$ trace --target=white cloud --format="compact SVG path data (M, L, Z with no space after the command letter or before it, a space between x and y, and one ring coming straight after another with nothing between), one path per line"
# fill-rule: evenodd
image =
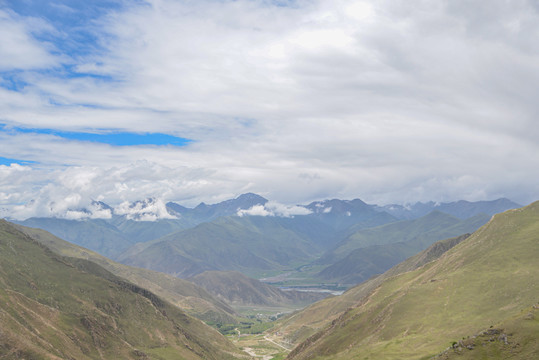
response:
M254 205L254 206L248 209L240 209L237 211L237 215L241 217L246 216L274 216L276 215L272 212L267 210L265 206L263 205Z
M0 48L0 71L5 71L27 69L34 69L45 68L56 65L59 61L56 57L50 54L46 44L41 43L32 37L32 32L40 32L47 28L51 29L47 24L40 20L35 18L25 19L19 18L15 14L0 9L0 39L2 39L2 45Z
M21 50L7 48L6 66L14 66L20 57L26 86L21 93L0 88L0 122L16 126L45 127L75 130L111 128L136 132L163 132L196 140L187 147L119 147L70 141L47 135L0 133L1 157L39 161L37 166L25 167L25 177L15 177L13 169L0 169L1 207L19 206L17 215L44 214L71 208L77 198L83 208L94 199L119 204L154 197L196 205L199 201L217 202L252 190L285 205L326 198L361 198L372 203L493 199L502 195L523 203L539 198L539 137L537 92L539 81L539 17L537 7L530 1L449 2L443 1L319 1L297 2L294 7L277 7L263 1L187 2L156 0L126 8L96 20L105 34L96 34L107 51L75 60L75 70L112 77L113 81L84 77L64 79L30 69L53 65L56 60L31 34L49 25L3 11L3 24L21 39ZM33 199L31 205L20 209L20 205ZM267 207L253 211L275 212Z
M311 213L311 211L303 206L291 205L287 205L281 204L273 201L269 201L263 205L255 205L248 209L238 209L237 215L241 217L244 216L267 216L288 217L292 217L296 215L307 215Z
M126 215L127 219L142 221L155 221L159 219L175 219L176 217L167 212L165 201L152 198L141 201L138 201L133 203L126 201L114 208L114 213L118 215Z

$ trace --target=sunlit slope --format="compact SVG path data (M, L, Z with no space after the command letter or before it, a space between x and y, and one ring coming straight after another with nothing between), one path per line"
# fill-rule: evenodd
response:
M405 261L395 266L381 275L364 282L350 289L340 296L328 298L311 305L304 309L295 313L279 322L275 332L279 335L277 340L290 345L296 345L323 328L346 311L364 299L386 279L402 273L414 270L439 257L444 253L459 243L467 238L471 234L466 234L458 237L442 240L435 243L425 250L409 258Z
M477 333L492 326L496 327L525 315L525 310L539 301L539 201L526 207L499 214L468 238L442 255L438 260L428 263L419 269L388 278L370 294L324 329L300 345L289 355L289 359L418 359L436 355L448 347L452 342ZM539 337L537 322L530 322L530 326L517 328L523 338L530 335ZM521 349L522 354L529 353L529 349ZM515 358L528 359L524 355Z
M0 358L17 359L220 359L233 358L234 346L214 330L197 319L192 318L148 291L117 277L93 262L59 256L19 231L9 223L0 219Z
M34 239L60 255L89 260L98 264L114 274L130 281L139 286L149 290L171 303L178 306L188 313L205 321L229 323L235 323L236 312L225 303L212 296L202 288L188 281L162 273L146 269L132 267L117 263L101 255L58 238L44 230L25 227L20 225L14 225L20 230Z

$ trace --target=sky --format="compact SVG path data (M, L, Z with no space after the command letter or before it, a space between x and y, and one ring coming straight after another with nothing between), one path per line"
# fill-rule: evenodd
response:
M314 200L359 198L372 204L492 200L503 196L524 205L539 199L539 2L532 0L380 0L376 1L256 0L49 0L0 0L0 217L57 216L100 200L112 205L151 197L195 207L199 202L216 203L250 191L282 204L303 204Z

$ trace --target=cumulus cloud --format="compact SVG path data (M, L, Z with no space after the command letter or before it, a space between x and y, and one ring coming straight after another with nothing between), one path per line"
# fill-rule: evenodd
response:
M61 217L72 220L97 219L108 219L112 218L112 209L110 208L104 207L101 203L93 201L90 205L83 209L68 209L64 214L60 213L56 214L57 217Z
M244 216L267 216L288 217L292 217L296 215L307 215L311 213L311 211L303 206L291 205L287 205L281 204L273 201L269 201L263 205L256 205L248 209L241 209L237 211L237 215L241 217Z
M126 201L120 204L114 209L114 213L118 215L126 215L126 218L131 220L148 221L155 221L159 219L175 219L176 217L167 211L165 202L160 199L149 198L151 199L141 200L131 203Z
M265 206L263 205L254 205L254 206L248 209L240 209L237 211L237 215L241 217L246 216L274 216L276 215L272 212L267 210Z
M423 201L483 200L504 196L525 204L539 198L539 138L537 90L539 82L539 12L533 0L474 2L448 1L319 1L295 2L293 6L275 6L266 1L188 1L152 0L130 3L95 20L92 30L102 50L85 56L53 55L52 47L32 34L57 31L57 24L4 11L0 14L1 28L10 30L19 47L3 49L7 56L0 59L2 69L12 69L21 57L19 79L24 85L24 92L0 86L0 122L17 127L42 127L78 131L103 131L160 132L195 140L186 147L120 147L62 139L52 135L0 133L1 157L34 160L40 164L22 169L0 168L1 206L22 216L45 214L88 207L94 199L118 204L153 197L194 205L201 201L218 202L251 191L288 205L326 198L359 198L378 204ZM77 76L65 77L54 64L68 61ZM251 210L275 214L276 210L265 207ZM33 71L45 67L50 71Z

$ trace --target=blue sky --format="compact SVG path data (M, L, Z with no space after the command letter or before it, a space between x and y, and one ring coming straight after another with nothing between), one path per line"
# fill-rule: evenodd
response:
M70 0L44 1L38 0L7 0L3 2L15 18L22 18L39 19L50 27L30 33L40 43L47 44L50 54L59 56L63 58L54 66L46 68L32 70L45 76L59 79L90 78L105 82L114 81L113 77L107 75L88 73L78 70L76 64L86 57L94 57L105 51L102 44L107 35L102 32L99 23L101 18L115 12L121 11L125 2L121 1L99 0L94 1ZM161 145L185 146L191 141L187 139L163 133L134 133L126 131L116 131L112 129L95 129L91 132L68 131L46 128L30 128L8 127L0 124L0 130L12 136L29 133L51 135L68 140L109 144L114 146ZM1 86L11 91L24 92L25 88L32 85L25 80L27 73L16 68L12 70L3 72ZM25 160L3 158L2 163L7 164L11 162L26 164L32 163ZM95 104L67 104L72 105L99 106ZM135 6L137 2L130 2L130 6ZM54 97L49 100L54 104ZM60 106L65 104L56 104Z
M101 133L93 132L73 132L50 129L29 128L31 129L12 127L8 127L0 123L0 132L6 133L10 136L15 136L22 134L51 135L60 138L68 140L87 142L95 142L118 146L151 145L163 145L184 146L188 144L190 140L166 134L158 133L145 133L141 134L125 132L105 132Z
M22 160L18 159L12 159L1 157L0 158L0 165L9 165L13 164L26 165L30 165L34 163L33 161Z
M524 204L539 198L539 137L537 92L539 85L539 6L532 0L485 1L354 0L275 2L260 0L214 1L147 0L139 1L0 0L0 191L0 208L18 216L61 214L70 208L80 208L97 198L111 204L154 196L188 205L217 202L250 191L290 205L328 198L358 198L378 204L423 201L485 200L506 197Z
M96 51L102 50L100 43L100 36L99 19L112 11L121 11L124 1L96 0L92 1L76 0L55 0L51 1L31 0L4 0L6 7L11 11L22 17L27 17L45 20L52 28L47 31L37 32L33 34L39 41L52 43L54 47L51 52L59 54L66 54L72 57L90 55Z

